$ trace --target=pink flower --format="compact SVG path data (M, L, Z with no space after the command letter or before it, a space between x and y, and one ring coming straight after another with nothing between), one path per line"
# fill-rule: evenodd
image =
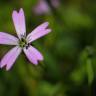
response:
M51 0L51 3L54 8L55 8L59 7L60 3L60 0Z
M50 7L47 2L46 0L38 0L38 1L37 5L33 8L33 10L35 13L40 15L48 13L51 11ZM55 8L57 8L60 4L59 0L50 0L51 5Z
M33 10L35 13L40 15L45 14L50 12L50 8L48 4L45 0L39 0L37 4L34 8Z
M0 63L0 68L4 67L5 66L6 66L6 70L9 70L12 66L16 60L18 56L19 56L22 51L23 50L26 56L29 60L32 63L36 65L38 64L38 61L42 61L43 60L43 56L42 55L37 49L32 46L31 45L30 43L43 36L49 33L50 31L51 33L51 29L46 28L48 27L48 22L46 22L42 24L39 26L26 36L25 18L24 13L22 7L19 12L15 11L14 10L12 16L13 20L17 35L18 35L18 38L7 33L1 32L0 33L0 44L15 45L15 47L10 50L3 58Z

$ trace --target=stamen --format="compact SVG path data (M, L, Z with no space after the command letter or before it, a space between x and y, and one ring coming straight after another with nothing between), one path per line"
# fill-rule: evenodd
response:
M27 42L25 36L23 35L21 35L21 39L19 41L19 45L22 49L23 48L25 47L27 50L28 48L31 44Z

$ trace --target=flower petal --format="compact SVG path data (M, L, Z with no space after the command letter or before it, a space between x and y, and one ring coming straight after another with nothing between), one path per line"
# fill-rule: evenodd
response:
M59 7L60 3L60 0L51 0L51 3L54 8L55 8Z
M26 34L25 20L24 12L22 8L21 8L19 12L15 11L14 10L12 16L14 24L18 37L21 38L21 36L25 36Z
M50 7L49 7L47 2L44 0L39 0L39 1L35 7L33 9L34 12L39 15L45 14L50 12Z
M24 48L24 50L23 48L24 52L31 63L35 64L36 66L38 63L38 61L42 61L43 59L43 57L41 53L35 48L31 46L29 47L27 48L29 49Z
M9 34L8 33L0 32L0 44L15 45L18 45L18 38L16 38L16 37Z
M21 48L20 48L17 46L15 47L8 52L3 58L0 63L0 67L3 68L6 64L6 70L9 70L12 66L21 52Z
M49 33L50 31L51 33L51 29L49 29L47 28L49 24L50 23L46 22L42 24L35 29L30 33L29 34L27 37L27 39L29 43L37 39L38 39L43 36Z

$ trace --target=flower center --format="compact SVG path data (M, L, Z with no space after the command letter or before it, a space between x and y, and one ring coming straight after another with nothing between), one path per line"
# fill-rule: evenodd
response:
M26 49L31 45L26 41L25 37L22 37L19 41L19 46L22 48L26 47Z

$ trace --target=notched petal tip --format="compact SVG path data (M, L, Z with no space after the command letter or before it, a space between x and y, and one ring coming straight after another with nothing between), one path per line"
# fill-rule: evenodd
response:
M32 63L35 65L38 65L40 61L41 63L44 59L43 55L41 53L37 53L39 54L35 57L37 57L36 63ZM39 51L38 50L38 52L39 52ZM36 55L36 54L35 53L35 55Z
M20 8L19 11L15 10L13 10L13 13L25 12L23 10L23 8Z
M7 65L8 64L0 64L0 69L5 68L6 68L6 71L8 71L12 68L8 68Z
M42 56L38 57L36 63L32 63L35 65L37 65L44 60L44 57L41 55Z
M1 69L7 64L3 65L2 65L0 62L0 67Z
M10 70L18 57L20 54L22 50L22 49L17 46L11 49L11 50L7 52L5 56L4 56L0 62L0 68L3 68L5 65L6 69L6 70Z
M9 68L6 64L6 71L8 71L12 68L10 66Z
M23 8L21 8L20 7L19 14L23 14L24 16L24 12Z
M44 29L45 29L49 26L49 22L44 22L44 23L38 26L39 28L39 26Z
M16 10L15 9L12 13L12 14L13 19L15 15L16 16L18 14Z
M19 12L23 12L23 7L22 9L21 7Z
M13 18L19 14L22 13L24 13L23 8L19 8L21 9L19 11L13 10L12 15Z
M44 57L43 56L37 59L37 61L38 63L34 65L37 65L44 60Z
M44 59L43 55L40 59L39 57L39 61L43 61Z
M32 64L37 65L38 65L38 61L37 61Z
M45 22L42 24L45 24L47 27L49 24L49 22Z
M31 63L35 65L38 65L39 61L42 61L44 59L42 54L35 48L33 46L29 46L29 48L28 49L24 48L23 50L25 54Z
M45 30L49 33L52 32L52 29L47 29Z
M49 27L48 29L49 22L46 22L36 27L32 32L28 34L27 39L29 43L35 41L35 40L40 38L46 35L50 32L52 31Z

